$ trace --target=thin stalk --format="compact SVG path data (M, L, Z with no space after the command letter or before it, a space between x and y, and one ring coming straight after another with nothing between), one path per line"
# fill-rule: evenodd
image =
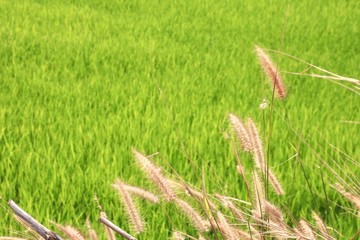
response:
M114 231L120 235L124 238L128 240L136 240L136 238L132 236L128 233L120 228L103 216L101 216L99 220L102 223L113 230Z

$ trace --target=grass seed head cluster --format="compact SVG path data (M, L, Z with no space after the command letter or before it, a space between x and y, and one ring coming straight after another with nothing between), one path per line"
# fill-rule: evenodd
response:
M216 193L209 194L205 192L204 185L200 191L181 180L164 174L162 167L156 165L153 160L133 148L134 159L153 185L153 189L143 189L136 186L130 185L120 178L116 179L112 186L119 194L120 201L129 223L134 234L140 234L146 230L145 216L141 216L141 211L134 198L139 198L156 205L167 204L174 205L178 215L185 215L199 236L191 236L183 232L173 229L173 239L207 239L220 238L228 240L243 239L336 239L331 235L335 232L328 227L317 213L312 213L315 224L311 225L308 221L303 219L295 220L288 212L284 214L282 208L271 202L269 198L268 185L272 187L274 193L280 197L285 194L284 188L267 161L263 142L258 127L250 117L246 120L240 119L235 113L229 113L228 118L232 131L236 146L241 152L237 158L239 159L246 155L251 156L253 160L253 170L245 168L238 160L237 167L238 171L247 185L248 194L251 198L249 202ZM262 48L256 46L255 50L258 56L259 62L277 98L285 100L287 92L279 70ZM53 223L68 239L76 240L89 239L94 240L99 239L98 235L92 227L89 221L86 221L87 235L83 234L72 226ZM357 186L351 191L347 191L339 182L332 186L360 211L360 199ZM106 237L111 240L115 238L113 230L105 225ZM100 215L106 219L106 214L101 211ZM251 184L247 181L250 174ZM27 225L19 219L20 224ZM36 238L41 238L34 233ZM155 214L165 214L159 212Z

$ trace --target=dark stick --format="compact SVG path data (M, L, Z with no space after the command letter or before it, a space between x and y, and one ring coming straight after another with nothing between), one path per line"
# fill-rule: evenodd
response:
M136 238L132 236L125 231L120 228L114 224L106 218L102 216L101 216L99 220L102 223L113 230L124 238L128 240L136 240Z
M14 201L10 200L8 204L19 218L23 220L26 224L43 238L46 240L62 240L62 238L55 233L45 227L27 213L17 205Z

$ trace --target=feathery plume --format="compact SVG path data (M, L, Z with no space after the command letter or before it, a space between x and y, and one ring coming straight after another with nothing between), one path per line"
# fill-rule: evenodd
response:
M210 224L205 220L203 220L199 213L191 206L186 202L178 198L175 198L174 201L177 206L186 214L189 220L191 220L195 228L201 232L205 232L209 230L210 226L209 227Z
M286 225L280 225L276 222L271 221L273 220L268 220L267 224L266 225L269 229L268 233L272 240L273 239L278 239L282 240L289 239L293 239L297 238L297 235L293 235L295 234L290 230L290 228L288 229ZM302 239L301 237L300 239Z
M219 229L222 235L225 240L234 240L238 239L237 236L237 234L227 221L223 214L221 212L217 211L217 217L218 221Z
M300 220L299 222L299 226L298 230L306 237L306 239L316 240L314 232L310 226L306 221L302 220Z
M280 183L276 177L270 169L267 170L268 174L268 178L275 191L278 195L284 195L284 191Z
M203 235L199 234L198 240L206 240L206 239Z
M57 228L66 235L67 235L68 238L72 240L85 240L85 238L78 229L75 228L69 225L65 225L65 226L60 224L54 223Z
M280 226L285 226L284 219L281 211L274 205L269 202L270 201L265 200L265 205L264 203L265 210L271 220L275 223Z
M313 213L313 218L315 221L317 229L320 233L322 237L327 240L333 240L336 238L334 238L330 235L326 225L325 224L318 214L317 215L314 211Z
M255 49L259 59L260 64L265 73L271 82L274 88L276 95L279 99L284 99L286 96L286 90L281 78L278 70L273 63L269 56L265 53L263 49L256 45Z
M336 184L332 187L340 193L353 204L354 204L358 211L358 215L360 216L360 197L355 195L354 194L347 191L344 188L340 183L334 183Z
M275 191L278 195L283 195L284 193L283 188L282 188L280 183L271 170L266 168L264 153L259 133L255 124L250 117L248 120L248 125L250 136L251 141L253 148L253 156L256 167L260 169L264 175L267 175L270 182Z
M178 231L174 231L173 234L173 235L172 239L175 240L184 240L185 238L182 233Z
M103 224L105 229L106 237L109 240L116 240L114 233L114 231L106 225L104 224ZM107 219L107 217L106 213L102 210L102 206L101 206L98 198L96 194L94 196L94 200L97 204L100 211L100 218L102 217Z
M159 202L159 198L155 195L152 193L140 188L123 183L122 184L122 185L125 191L129 192L131 194L139 196L150 201L154 203L158 203ZM118 190L119 192L119 187L116 181L116 183L112 185L114 189Z
M31 226L21 218L14 214L13 215L14 219L21 225L26 228L26 232L28 232L36 238L41 238L41 237L37 232L33 230Z
M255 197L255 204L256 202L255 208L255 210L258 214L259 212L261 216L264 215L265 211L265 195L263 186L261 181L256 171L254 170L252 175L254 187Z
M234 230L236 234L236 239L249 240L259 239L258 237L254 238L255 237L250 236L250 234L244 231L238 229L234 229Z
M204 203L205 198L204 197L204 193L199 191L185 183L186 182L180 183L172 180L168 180L171 186L175 189L177 189L186 193L186 195L193 197L196 201L203 203ZM206 198L206 200L210 208L213 210L217 209L216 205L208 198Z
M248 118L247 124L248 126L252 149L254 161L256 166L264 172L266 167L264 153L259 133L255 124L251 118Z
M137 151L133 150L134 155L138 162L151 180L156 184L164 196L167 201L171 201L171 200L175 199L175 195L170 186L169 185L168 181L161 173L161 168L156 167L149 159Z
M229 121L232 126L236 137L240 140L241 146L244 151L251 151L252 147L249 134L248 131L243 123L235 114L231 113L228 115Z
M95 230L91 227L90 221L87 218L86 223L87 228L88 232L88 235L90 240L98 240L97 234Z
M106 235L107 239L110 240L116 240L115 235L113 230L104 224ZM101 211L100 214L100 216L106 218L107 220L107 216L105 212Z
M238 222L242 223L246 222L246 220L241 211L237 208L236 207L231 200L228 199L224 196L217 194L214 195L223 203L223 204L226 208L230 209L230 210Z
M139 213L128 191L125 190L124 185L120 180L121 179L117 179L116 182L115 186L119 193L119 195L123 203L128 216L131 224L133 228L136 233L139 233L144 231L144 225L142 221Z
M258 240L262 240L263 238L261 233L254 227L250 225L249 232L250 230L250 238L251 240L255 239Z
M280 209L279 209L268 201L266 200L264 205L266 213L269 219L268 227L269 227L272 236L276 237L279 239L286 239L291 238L292 235L284 221L283 215Z
M204 203L206 200L206 202L212 210L216 210L217 208L215 204L201 192L198 191L192 188L186 186L187 188L186 192L196 200L199 202Z

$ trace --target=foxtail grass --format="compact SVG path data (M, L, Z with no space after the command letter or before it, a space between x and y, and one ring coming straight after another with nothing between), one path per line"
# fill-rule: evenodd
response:
M358 216L360 217L360 196L358 196L348 191L346 191L344 187L339 183L335 183L335 185L333 185L333 188L337 190L340 193L349 201L356 207L358 212Z
M287 94L284 83L283 82L280 76L279 71L274 64L271 59L265 52L263 49L256 45L255 49L258 56L259 62L261 66L271 83L276 94L276 95L279 99L283 99L285 98Z
M112 185L114 189L118 190L120 193L120 187L122 187L124 191L126 191L131 194L131 195L140 197L149 201L153 203L158 203L159 201L159 197L158 197L154 194L141 188L133 186L123 183L119 180L115 180L117 181ZM119 187L119 182L122 185L120 186Z
M56 223L54 223L57 228L66 235L69 239L74 240L85 240L85 238L83 234L77 229L76 228L69 225L63 225Z
M313 212L312 216L315 221L316 227L319 232L320 236L327 240L332 240L336 239L332 237L329 233L328 227L326 225L323 220L324 219L321 219L319 215L314 212Z
M210 223L206 220L204 220L201 216L190 204L185 201L178 198L175 198L174 201L175 203L188 218L192 223L192 224L198 231L202 232L206 232L210 230Z
M298 230L304 235L302 236L307 238L305 239L312 239L310 240L314 239L314 240L316 239L315 234L313 230L309 224L310 223L308 223L304 220L300 220L298 226Z
M218 211L217 213L217 217L219 228L220 231L222 235L225 240L234 240L238 239L237 232L228 222L225 217L222 213Z
M129 220L133 229L136 233L139 233L144 231L144 224L141 217L139 212L130 194L126 189L124 186L126 184L122 183L118 178L113 186L119 193L120 199L121 199L124 205L124 207L129 218Z
M264 153L263 149L262 144L258 130L255 124L250 117L248 120L248 125L250 136L251 142L253 149L253 154L254 162L257 168L259 168L262 172L269 180L275 191L278 195L283 195L284 191L280 183L276 177L268 167L266 166Z
M162 193L166 201L170 201L175 199L175 194L171 188L169 183L167 179L161 174L161 168L157 167L146 157L139 152L135 150L133 150L134 155L140 166L141 166L143 170L148 176L151 181L156 184L158 188Z
M107 240L116 240L114 232L112 229L105 225L104 226L105 232ZM101 211L100 216L106 218L107 218L107 216L105 212Z
M242 148L243 151L250 151L252 150L252 146L249 134L247 129L245 125L235 114L231 113L230 113L228 119L229 117L229 121L233 128L234 136L235 134L236 138L240 140L240 144Z
M89 220L86 220L86 225L88 233L89 240L98 240L98 237L96 232L91 226L91 224Z

